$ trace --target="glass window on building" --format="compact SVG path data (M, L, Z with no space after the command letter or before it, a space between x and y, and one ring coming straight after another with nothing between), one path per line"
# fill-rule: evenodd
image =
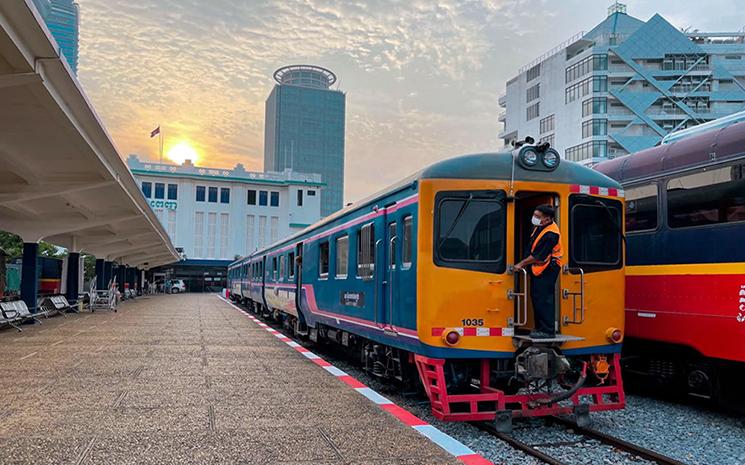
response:
M593 92L607 92L607 76L595 76L592 78L593 88Z
M536 118L541 115L540 114L540 102L536 102L536 103L531 105L527 107L526 112L526 120L529 121Z
M526 103L528 103L540 97L540 83L532 86L527 89L526 94Z
M303 191L299 189L297 192L297 206L303 206Z
M607 157L607 141L590 141L588 142L567 148L565 152L565 158L572 161L580 161L591 158L598 157Z
M547 142L552 148L555 144L555 136L554 134L550 134L548 135L542 136L539 140L540 143Z
M155 193L154 198L159 199L164 199L165 197L165 184L163 183L155 183Z
M540 120L540 133L542 134L550 132L555 129L555 116L556 115L552 114Z
M308 190L307 193L308 196L314 196L316 195L316 191L314 190Z
M593 120L584 121L582 124L582 137L586 138L594 136L602 136L607 135L607 120L603 119L591 119Z
M607 97L595 97L588 99L584 100L582 106L582 117L590 116L594 114L607 114Z
M714 169L672 179L667 183L668 217L668 223L671 228L677 228L745 221L745 164L741 163L735 165Z
M196 186L196 201L199 202L203 202L205 201L206 187L204 186Z
M149 198L153 197L152 196L152 183L150 182L142 182L141 186L144 197Z
M257 196L256 195L256 190L248 190L247 193L247 204L250 205L256 205Z
M168 200L177 200L178 194L178 185L176 184L171 184L169 183L167 187L167 196Z
M208 201L212 203L217 203L218 195L218 188L216 187L209 187L208 192L209 196L208 197Z
M220 188L220 203L227 204L231 203L230 202L230 188Z
M259 191L259 205L262 206L267 206L268 202L268 192L266 191Z
M626 231L629 232L652 230L657 229L658 195L658 189L656 184L648 185L625 189Z
M528 82L540 76L541 68L541 63L538 63L538 64L534 66L527 70L526 75L526 81Z
M348 261L349 241L349 237L346 235L337 238L335 242L336 259L335 268L335 277L338 279L345 279L348 275Z
M274 191L270 193L270 206L274 207L278 207L279 205L279 192L274 192Z

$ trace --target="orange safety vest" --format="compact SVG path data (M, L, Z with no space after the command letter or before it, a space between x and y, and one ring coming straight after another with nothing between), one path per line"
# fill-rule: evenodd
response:
M559 236L559 239L550 254L543 263L534 263L531 267L533 275L538 277L548 266L552 259L556 262L558 266L562 266L563 250L561 244L561 234L559 228L555 222L552 222L541 231L534 240L531 247L531 253L535 251L536 246L544 235L549 232L553 232Z

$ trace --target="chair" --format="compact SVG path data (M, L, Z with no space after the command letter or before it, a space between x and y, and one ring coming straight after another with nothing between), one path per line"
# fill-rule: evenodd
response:
M20 332L21 328L15 325L16 321L22 323L28 320L33 320L38 323L42 323L35 314L31 314L24 300L14 300L16 301L2 302L0 304L0 308L2 312L3 319Z

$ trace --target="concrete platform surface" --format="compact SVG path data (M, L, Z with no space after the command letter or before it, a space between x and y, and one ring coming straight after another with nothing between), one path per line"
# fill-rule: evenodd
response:
M154 296L123 303L118 313L99 312L44 319L42 325L25 325L21 334L12 329L0 329L0 464L189 464L374 464L379 465L456 464L461 462L306 359L214 295L187 294Z

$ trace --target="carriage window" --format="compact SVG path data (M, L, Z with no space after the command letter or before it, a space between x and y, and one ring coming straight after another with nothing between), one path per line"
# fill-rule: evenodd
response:
M410 267L412 262L412 216L410 215L403 218L403 227L404 231L402 245L402 268L406 269Z
M626 231L629 232L649 230L653 230L657 228L658 195L656 184L655 184L626 189L625 196L626 202L625 206L626 210Z
M273 275L273 279L276 280L277 280L277 273L278 269L277 262L277 258L276 256L272 258L272 268L271 270Z
M291 252L288 257L288 261L289 277L290 280L294 280L295 268L295 253Z
M745 221L745 163L737 165L714 169L672 179L667 183L668 213L668 223L671 228L675 228Z
M391 241L392 238L396 237L396 224L397 223L393 222L388 225L389 232L388 233L389 245L389 249L388 253L389 257L389 268L395 269L396 263L396 255L395 257L396 249L396 244L399 239L398 238L394 241Z
M336 246L335 278L342 279L346 278L348 273L348 261L349 241L349 237L345 235L336 239Z
M505 250L506 214L503 191L469 191L464 192L442 192L437 195L436 202L437 206L435 222L435 263L440 266L501 273L505 268L504 254Z
M370 224L365 225L359 230L357 235L358 241L358 255L357 276L365 279L369 279L373 277L375 264L375 241L374 226L371 222Z
M279 280L284 280L285 276L285 260L286 258L283 254L280 258L279 275Z
M621 202L615 200L598 198L585 195L572 195L570 199L570 223L569 230L570 236L569 247L571 267L582 267L586 272L620 268L622 264L621 256L622 250L622 234L621 225L622 217Z
M322 242L319 246L319 277L327 277L329 270L329 242Z

